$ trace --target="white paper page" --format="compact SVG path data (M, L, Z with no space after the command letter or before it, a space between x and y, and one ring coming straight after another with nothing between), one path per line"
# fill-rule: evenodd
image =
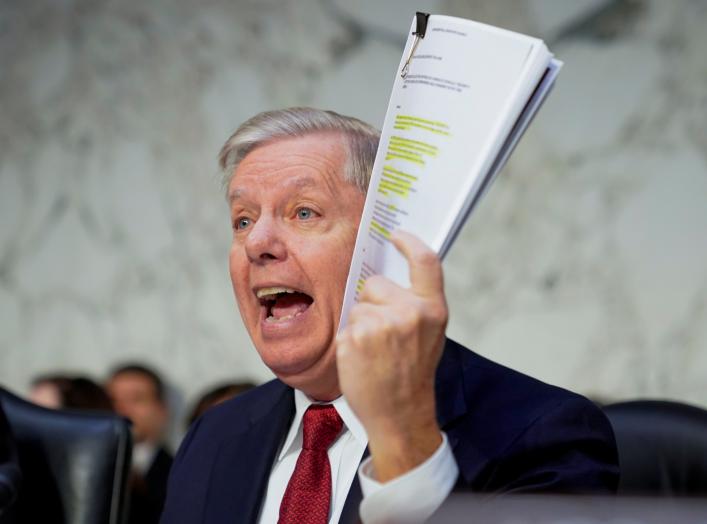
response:
M443 259L449 250L464 223L476 205L486 193L499 173L505 165L512 152L552 88L555 80L563 64L560 60L552 59L546 71L531 98L522 112L506 141L501 148L490 170L485 176L479 191L471 193L462 211L458 216L438 254Z
M496 158L550 62L551 56L541 40L466 20L434 15L429 18L425 39L420 40L406 78L401 78L400 72L413 44L413 37L409 38L396 75L355 247L344 300L340 328L344 326L349 311L367 277L373 274L383 274L402 286L409 286L407 263L388 240L391 232L398 228L414 233L439 253L469 201L469 195L479 191Z

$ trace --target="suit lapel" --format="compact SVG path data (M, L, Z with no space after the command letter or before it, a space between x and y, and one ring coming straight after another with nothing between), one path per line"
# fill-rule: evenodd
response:
M359 522L359 506L362 499L362 493L360 484L358 478L358 474L356 472L348 494L339 520L340 524L347 524Z
M284 385L267 398L254 403L251 407L248 426L232 434L223 441L214 464L210 482L209 499L204 520L210 524L245 522L256 522L265 493L273 462L291 423L295 409L292 389Z
M452 422L467 412L467 406L464 394L464 371L460 356L460 351L469 351L450 339L446 339L445 348L437 368L435 386L436 404L438 424L443 431L447 431L447 429ZM447 434L451 448L454 449L458 443L458 436L453 432L448 431Z
M339 520L340 524L346 524L359 522L359 506L362 499L362 492L358 476L358 472L356 472L348 494ZM367 446L362 456L361 461L362 462L370 455L369 450Z

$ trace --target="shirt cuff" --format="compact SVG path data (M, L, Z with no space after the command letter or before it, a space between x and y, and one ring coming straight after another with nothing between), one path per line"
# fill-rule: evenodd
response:
M435 512L451 491L458 475L458 467L450 448L446 434L442 433L443 441L433 455L424 462L406 473L386 483L380 483L373 478L373 470L371 456L364 460L359 468L358 474L363 496L359 511L362 522L366 524L411 523L423 522Z

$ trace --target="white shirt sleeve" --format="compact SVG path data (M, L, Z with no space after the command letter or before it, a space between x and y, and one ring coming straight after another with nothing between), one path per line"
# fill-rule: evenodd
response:
M423 522L433 514L446 498L454 486L458 475L458 468L450 448L446 434L442 433L443 441L433 455L424 462L403 475L385 483L380 483L373 478L372 460L370 456L360 465L358 474L363 496L359 511L362 522L368 524L418 523Z

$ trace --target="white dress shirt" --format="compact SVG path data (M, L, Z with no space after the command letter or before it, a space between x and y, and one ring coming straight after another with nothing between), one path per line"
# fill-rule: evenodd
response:
M381 484L375 480L370 457L361 464L361 459L367 446L367 436L363 426L351 410L343 396L331 402L345 425L341 433L328 450L331 472L332 486L329 524L338 523L351 485L358 469L363 498L360 508L360 517L365 524L422 522L436 510L450 492L459 473L445 434L439 448L427 461L401 476L389 482ZM303 429L302 422L305 411L314 402L299 390L295 390L295 400L296 412L287 436L270 473L265 500L261 508L259 524L275 524L279 517L280 504L302 448Z
M135 443L132 452L132 468L143 476L145 476L149 470L156 456L158 450L155 444L144 442L139 443Z

